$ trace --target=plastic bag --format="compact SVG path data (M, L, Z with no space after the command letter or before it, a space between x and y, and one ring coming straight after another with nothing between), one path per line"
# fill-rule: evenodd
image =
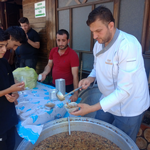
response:
M31 89L35 87L36 87L37 79L38 76L34 69L27 67L23 67L25 68L18 68L15 70L13 72L14 79L18 81L18 82L22 82L22 80L25 84L25 89Z

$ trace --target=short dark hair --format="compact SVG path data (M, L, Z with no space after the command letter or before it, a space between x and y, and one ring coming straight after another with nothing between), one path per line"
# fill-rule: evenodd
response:
M9 27L6 31L12 38L12 40L20 42L22 44L26 43L27 42L27 38L25 33L23 29L17 26L13 26Z
M69 35L68 31L64 29L60 29L56 34L57 36L57 34L61 35L66 34L67 36L67 41L69 39Z
M24 17L23 17L19 19L19 23L25 23L29 24L29 22L28 18Z
M0 42L5 41L7 41L9 38L10 37L9 34L2 29L0 27Z
M115 23L114 17L113 16L110 10L107 8L103 6L100 6L96 8L89 14L88 19L86 22L88 26L92 23L96 21L98 19L104 22L105 23L114 22Z

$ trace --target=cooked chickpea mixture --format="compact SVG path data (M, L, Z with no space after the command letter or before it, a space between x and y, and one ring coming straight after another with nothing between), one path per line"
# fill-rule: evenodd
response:
M121 150L119 147L109 140L105 138L95 134L87 132L73 131L72 131L70 136L67 131L47 138L38 144L33 150Z

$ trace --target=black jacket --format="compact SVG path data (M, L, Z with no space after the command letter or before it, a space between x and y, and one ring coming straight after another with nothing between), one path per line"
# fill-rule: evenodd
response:
M0 135L4 134L4 133L18 123L17 115L16 112L15 105L14 103L10 103L6 98L7 97L3 96L1 97L0 98ZM1 91L8 88L12 85L14 84L14 80L11 69L6 59L5 58L1 58L0 61L0 91Z

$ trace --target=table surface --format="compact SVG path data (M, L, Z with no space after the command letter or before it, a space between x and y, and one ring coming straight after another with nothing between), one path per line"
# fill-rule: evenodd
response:
M18 123L17 128L18 134L23 138L24 138L29 141L33 144L36 142L39 136L42 131L43 127L44 124L55 119L59 118L64 117L65 113L66 113L66 109L63 107L65 103L70 102L69 97L71 96L67 96L64 101L55 100L51 100L49 97L49 90L51 89L55 89L54 87L44 84L37 82L37 86L33 89L27 90L20 92L19 91L18 105L16 105L16 110L19 117L20 122ZM56 105L52 108L45 107L45 104L50 103L50 102L55 104Z

